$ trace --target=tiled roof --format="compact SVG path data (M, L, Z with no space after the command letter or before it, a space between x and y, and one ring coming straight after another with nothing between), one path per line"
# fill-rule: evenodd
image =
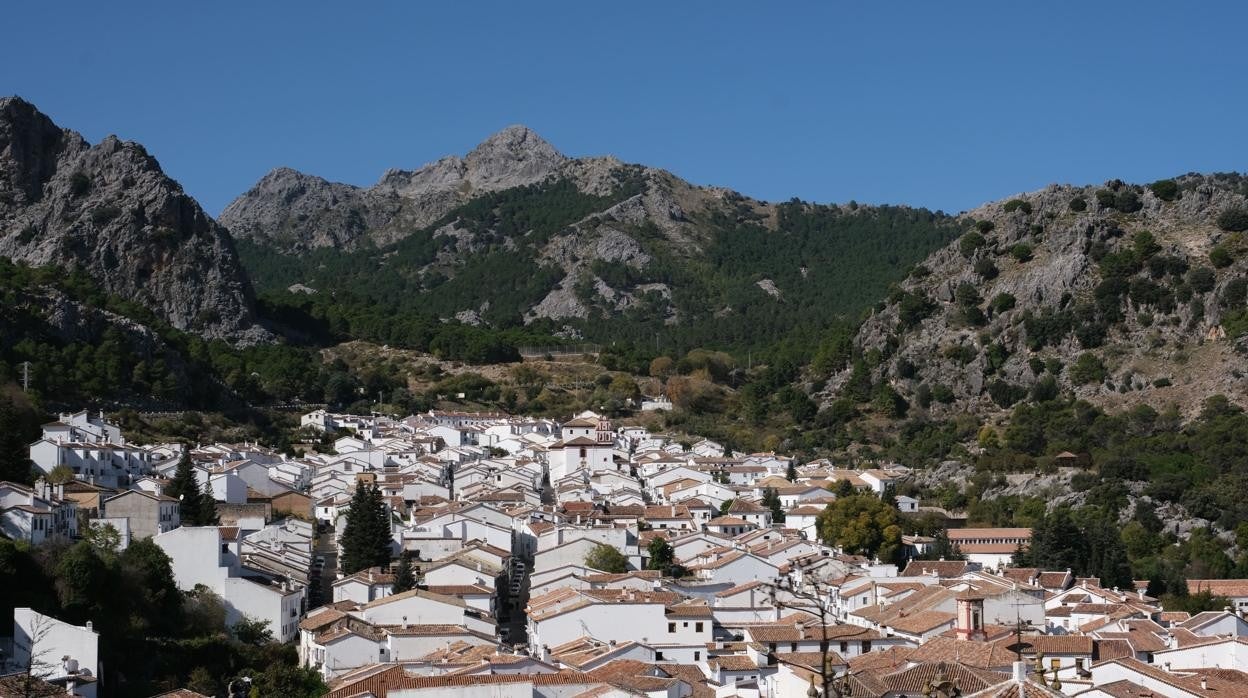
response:
M723 655L708 660L708 666L726 671L756 671L758 667L757 663L748 656L737 654Z
M535 685L591 685L600 682L592 676L578 672L562 672L547 674L503 674L448 676L415 676L407 674L400 665L348 684L342 684L327 694L325 698L348 698L369 694L382 698L389 695L389 691L429 688L457 687L490 684L524 683L531 682Z

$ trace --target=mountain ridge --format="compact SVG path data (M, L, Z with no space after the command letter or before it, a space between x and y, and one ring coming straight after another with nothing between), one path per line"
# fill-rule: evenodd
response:
M1222 222L1228 211L1248 210L1248 181L1240 175L1185 175L1144 186L1113 180L1102 185L1057 185L977 207L959 219L966 232L956 241L930 254L861 327L853 343L867 359L832 376L822 394L825 404L860 390L867 380L896 392L901 398L938 417L968 411L986 415L999 414L1020 401L1064 392L1106 407L1174 404L1187 416L1195 413L1206 396L1222 392L1239 404L1248 404L1241 376L1246 364L1242 317L1248 310L1248 256L1240 225Z
M250 283L237 259L231 236L167 175L141 145L109 136L92 146L79 133L60 127L33 105L18 97L0 97L0 255L32 265L57 265L84 270L108 292L144 305L175 328L241 343L268 341L272 336L258 325L254 312Z

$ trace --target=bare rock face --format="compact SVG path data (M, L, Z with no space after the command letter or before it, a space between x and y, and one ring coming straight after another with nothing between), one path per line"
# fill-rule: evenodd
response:
M268 340L271 336L256 324L250 286L236 256L229 234L201 209L140 145L109 137L93 147L74 131L62 129L20 97L0 98L0 255L34 265L53 265L84 270L106 291L149 308L175 328L243 344Z
M367 240L380 245L391 243L412 232L432 224L453 209L481 194L538 183L558 173L571 161L525 126L511 126L488 138L464 157L449 156L413 171L389 169L374 187L364 188L332 182L286 168L276 168L226 208L220 220L235 236L264 242L290 252L325 247L352 249Z

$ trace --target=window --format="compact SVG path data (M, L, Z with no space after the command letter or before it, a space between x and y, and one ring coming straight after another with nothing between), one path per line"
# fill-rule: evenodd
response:
M703 632L704 626L703 622L696 622L695 625L695 631L698 632Z
M843 640L840 644L840 653L845 654L848 650L848 643Z
M1059 658L1050 658L1050 667L1051 671L1056 672L1061 668L1061 662Z
M584 447L580 447L579 450L579 456L582 460L583 459L587 457L587 449Z
M668 624L668 632L671 633L675 633L676 631L676 624L673 622Z
M790 646L790 651L792 652L796 652L798 651L797 647L798 647L796 642L792 642Z
M228 544L223 543L221 546L221 553L228 553L229 549L229 548Z
M663 652L659 651L656 651L655 655L656 661L663 661L664 657Z
M867 640L861 641L861 649L862 653L866 653L870 652L872 648L871 641Z
M695 651L694 654L694 659L695 661L699 661L701 657L700 655L701 655L700 651Z

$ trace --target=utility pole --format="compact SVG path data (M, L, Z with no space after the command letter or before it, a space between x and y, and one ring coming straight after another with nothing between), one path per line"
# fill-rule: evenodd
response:
M23 391L29 393L29 371L31 365L29 361L25 361L21 364L23 375L22 379Z

